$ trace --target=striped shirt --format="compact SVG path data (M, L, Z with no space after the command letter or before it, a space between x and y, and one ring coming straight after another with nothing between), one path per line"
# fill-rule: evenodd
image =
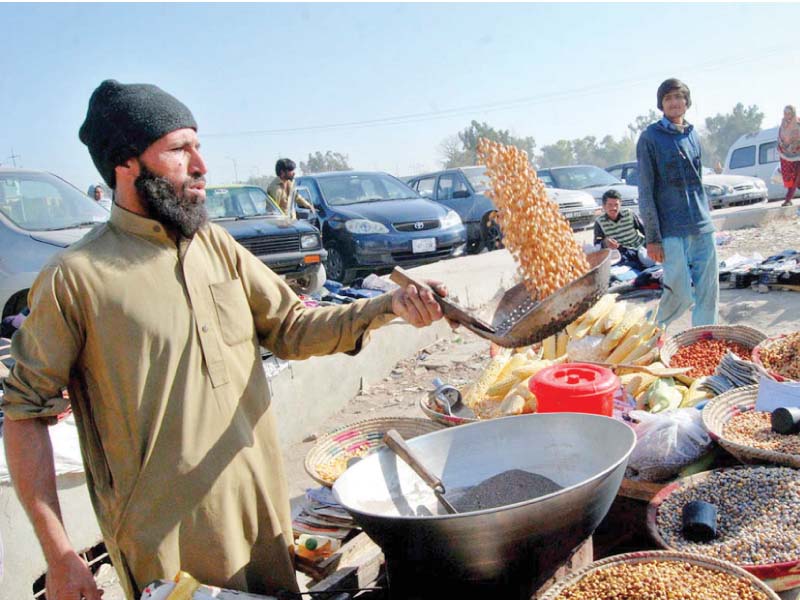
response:
M594 229L594 242L605 247L605 238L612 238L618 242L621 246L634 249L637 249L643 245L645 240L644 233L644 228L639 218L629 209L622 208L616 221L612 220L605 214L598 217L595 222Z

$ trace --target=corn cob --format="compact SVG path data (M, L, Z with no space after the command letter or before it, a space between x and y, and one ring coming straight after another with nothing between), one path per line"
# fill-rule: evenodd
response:
M623 301L615 304L613 307L604 318L604 324L603 326L605 331L610 331L624 318L627 308L627 303Z
M626 336L624 340L616 347L606 359L606 362L617 364L624 363L626 359L641 343L641 338L637 334L632 336Z
M468 406L472 408L484 398L488 389L497 379L499 375L509 360L510 352L506 349L502 349L491 360L481 375L473 385L469 386L464 395L463 402Z
M639 324L644 316L644 312L642 308L637 306L628 309L624 311L623 318L617 322L613 329L606 335L601 345L602 350L610 351L617 346L632 327Z
M569 337L566 332L562 331L557 334L556 341L556 352L554 358L562 356L566 354Z
M553 335L543 340L542 345L542 358L546 360L552 359L556 357L556 342L555 335Z

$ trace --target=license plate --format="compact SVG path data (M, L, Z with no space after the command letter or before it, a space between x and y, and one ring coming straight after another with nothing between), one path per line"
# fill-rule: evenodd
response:
M420 239L412 239L412 252L417 253L434 252L436 249L436 238L422 238Z

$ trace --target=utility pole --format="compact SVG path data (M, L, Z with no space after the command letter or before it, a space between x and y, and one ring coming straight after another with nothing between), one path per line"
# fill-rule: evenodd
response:
M12 166L16 168L17 167L16 160L17 158L21 158L21 156L14 153L13 146L11 149L11 155L7 158L12 161Z
M237 163L236 159L230 156L226 157L232 161L234 170L235 182L233 183L239 183L239 181Z

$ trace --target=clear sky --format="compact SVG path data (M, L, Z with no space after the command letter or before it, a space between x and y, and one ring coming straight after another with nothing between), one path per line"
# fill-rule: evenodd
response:
M348 155L354 169L381 169L400 176L440 167L440 143L476 119L521 136L534 136L539 147L563 138L626 134L626 124L655 106L655 89L664 78L677 75L690 85L694 103L686 118L701 125L706 116L729 111L736 103L757 104L766 115L765 127L777 125L784 104L800 104L800 46L793 32L800 21L800 6L786 4L409 4L0 4L0 163L54 171L83 189L100 178L77 134L93 89L104 79L157 84L186 103L196 117L212 184L272 173L276 159L285 156L304 161L310 152L330 150Z

